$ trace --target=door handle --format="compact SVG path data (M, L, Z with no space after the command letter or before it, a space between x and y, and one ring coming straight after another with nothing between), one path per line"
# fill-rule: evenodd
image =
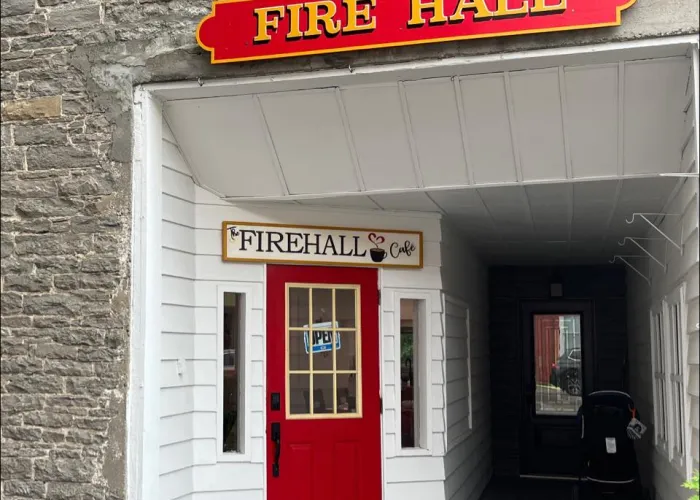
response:
M271 424L271 439L275 446L274 461L272 465L272 477L279 477L279 462L281 451L281 424L278 422Z

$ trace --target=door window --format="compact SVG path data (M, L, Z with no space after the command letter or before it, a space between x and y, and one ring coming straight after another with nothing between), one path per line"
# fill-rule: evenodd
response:
M360 338L359 286L351 285L296 284L288 283L286 296L286 331L287 418L293 419L334 418L357 418L362 416Z
M538 415L575 416L582 402L583 370L581 351L581 324L580 315L534 314L534 352L536 397L535 412Z

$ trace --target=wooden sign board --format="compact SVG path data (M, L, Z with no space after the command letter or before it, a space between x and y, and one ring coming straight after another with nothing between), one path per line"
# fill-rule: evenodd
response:
M385 267L390 268L423 268L423 242L422 231L408 231L315 226L302 226L245 222L224 221L222 227L222 256L224 261L302 264Z
M209 53L212 64L330 53L451 41L616 26L621 25L621 12L634 4L635 0L316 0L296 3L277 0L218 0L213 2L211 13L200 22L196 34L197 43Z

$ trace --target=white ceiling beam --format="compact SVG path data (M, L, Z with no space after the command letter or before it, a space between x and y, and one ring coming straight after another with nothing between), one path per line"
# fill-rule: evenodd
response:
M270 155L279 181L285 196L288 196L290 193L287 181L284 174L274 142L259 96L256 94L253 99L264 129L266 141L268 145Z
M452 78L455 100L459 119L462 144L467 179L469 184L474 184L474 178L471 166L471 156L468 139L467 130L466 115L464 107L460 78L456 77Z
M618 131L618 136L617 140L618 144L617 155L617 174L621 176L624 175L624 99L625 77L625 62L621 60L618 64L618 98L617 109Z
M335 95L348 147L351 157L351 161L355 171L355 175L359 190L364 192L366 189L364 179L361 170L354 140L348 118L344 101L340 89L336 87L335 90Z
M411 123L410 112L408 104L408 99L406 94L404 82L398 82L398 86L405 127L410 149L416 183L418 187L423 188L424 184L421 168L420 168L418 155L414 137L413 128Z
M447 211L440 206L438 202L436 202L429 192L425 192L426 197L430 200L443 215L447 215Z
M566 172L566 177L570 179L573 178L573 168L570 147L570 141L568 135L568 103L567 98L565 74L563 65L558 67L558 78L560 97L561 118L562 134L565 154Z
M505 89L510 131L514 161L516 178L517 182L522 182L523 178L521 162L521 157L518 145L515 114L512 93L510 76L509 72L504 72L503 76Z
M518 182L512 181L492 183L434 186L419 188L407 188L374 190L362 192L357 191L322 193L310 193L280 196L235 196L221 197L225 200L252 201L260 200L279 201L299 199L311 199L353 196L368 196L386 194L392 194L457 190L464 189L476 189L492 187L502 187L580 183L600 181L610 181L628 179L662 178L666 175L662 173L648 173L623 176L595 176L587 178L536 180Z
M524 196L524 200L526 209L532 232L535 236L537 234L533 215L529 196L528 196L526 187L522 185L522 192Z

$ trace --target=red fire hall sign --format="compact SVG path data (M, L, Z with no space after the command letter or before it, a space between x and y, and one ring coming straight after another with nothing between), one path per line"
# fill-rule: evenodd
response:
M392 47L481 38L616 26L621 24L621 12L632 5L636 0L320 0L285 4L279 0L220 0L213 3L212 12L201 21L197 29L197 41L202 48L210 52L212 64L329 53L385 47Z

